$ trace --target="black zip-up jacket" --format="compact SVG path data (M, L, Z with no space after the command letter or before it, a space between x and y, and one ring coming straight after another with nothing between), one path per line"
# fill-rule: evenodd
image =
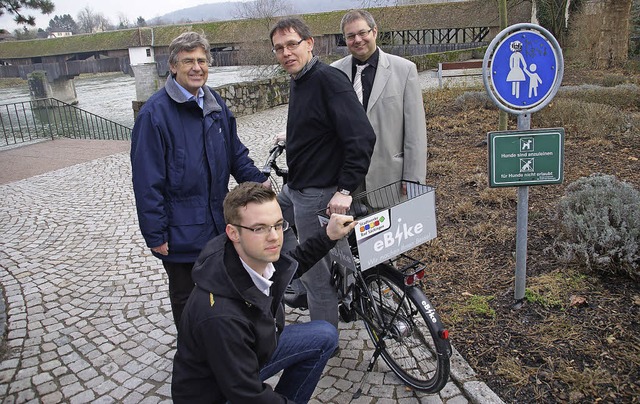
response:
M288 175L288 184L291 189L298 190L309 187L318 187L323 188L336 186L352 192L363 183L368 170L376 139L376 135L362 106L358 100L349 78L341 71L318 61L298 79L291 80L286 139Z
M272 278L271 297L260 292L243 266L231 241L223 234L210 241L202 251L193 269L192 277L196 285L183 312L174 361L172 385L172 397L175 403L262 403L269 404L291 402L273 391L269 385L260 381L259 371L267 362L275 350L285 319L282 299L286 287L297 272L298 276L305 272L329 251L335 244L323 231L322 235L310 239L288 255L283 254L274 265L276 270Z

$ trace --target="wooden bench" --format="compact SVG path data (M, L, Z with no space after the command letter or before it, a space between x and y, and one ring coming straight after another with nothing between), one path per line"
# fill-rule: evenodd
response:
M483 60L466 60L468 61L450 62L443 62L438 64L438 69L437 73L440 88L443 88L443 79L447 77L457 77L482 75L482 68Z

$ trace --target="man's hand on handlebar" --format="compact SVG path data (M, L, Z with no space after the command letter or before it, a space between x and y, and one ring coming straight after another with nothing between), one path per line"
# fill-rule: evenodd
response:
M342 214L346 214L350 206L353 198L349 195L345 195L337 191L329 202L326 212L329 217L333 213Z
M328 237L332 240L338 240L344 237L357 225L357 221L354 221L353 216L348 215L332 214L326 228L326 232Z
M286 133L285 131L277 133L274 137L273 144L278 144L281 142L284 144L286 141Z

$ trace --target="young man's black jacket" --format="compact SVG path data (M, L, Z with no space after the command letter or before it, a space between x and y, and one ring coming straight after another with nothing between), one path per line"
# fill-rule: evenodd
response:
M260 381L259 371L271 357L276 347L278 338L284 326L284 313L282 298L286 287L297 272L298 276L305 272L329 251L336 244L323 232L320 236L310 239L287 255L283 254L274 265L276 270L272 278L271 296L267 296L257 289L243 266L231 241L223 234L210 241L202 251L193 269L192 277L196 285L183 312L174 361L172 385L172 397L175 403L279 403L289 402L286 398L274 392L270 386Z

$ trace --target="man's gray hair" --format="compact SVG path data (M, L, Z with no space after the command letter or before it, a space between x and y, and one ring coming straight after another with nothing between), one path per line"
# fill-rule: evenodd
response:
M362 19L366 22L368 26L372 29L376 27L375 21L372 15L366 10L359 9L357 10L351 10L344 15L341 21L340 28L342 33L344 34L344 29L345 25L357 20Z
M178 61L178 54L183 51L190 52L198 48L204 49L208 63L211 63L212 59L210 49L210 45L204 34L197 33L197 32L190 31L181 34L172 41L169 47L169 65L175 65Z

